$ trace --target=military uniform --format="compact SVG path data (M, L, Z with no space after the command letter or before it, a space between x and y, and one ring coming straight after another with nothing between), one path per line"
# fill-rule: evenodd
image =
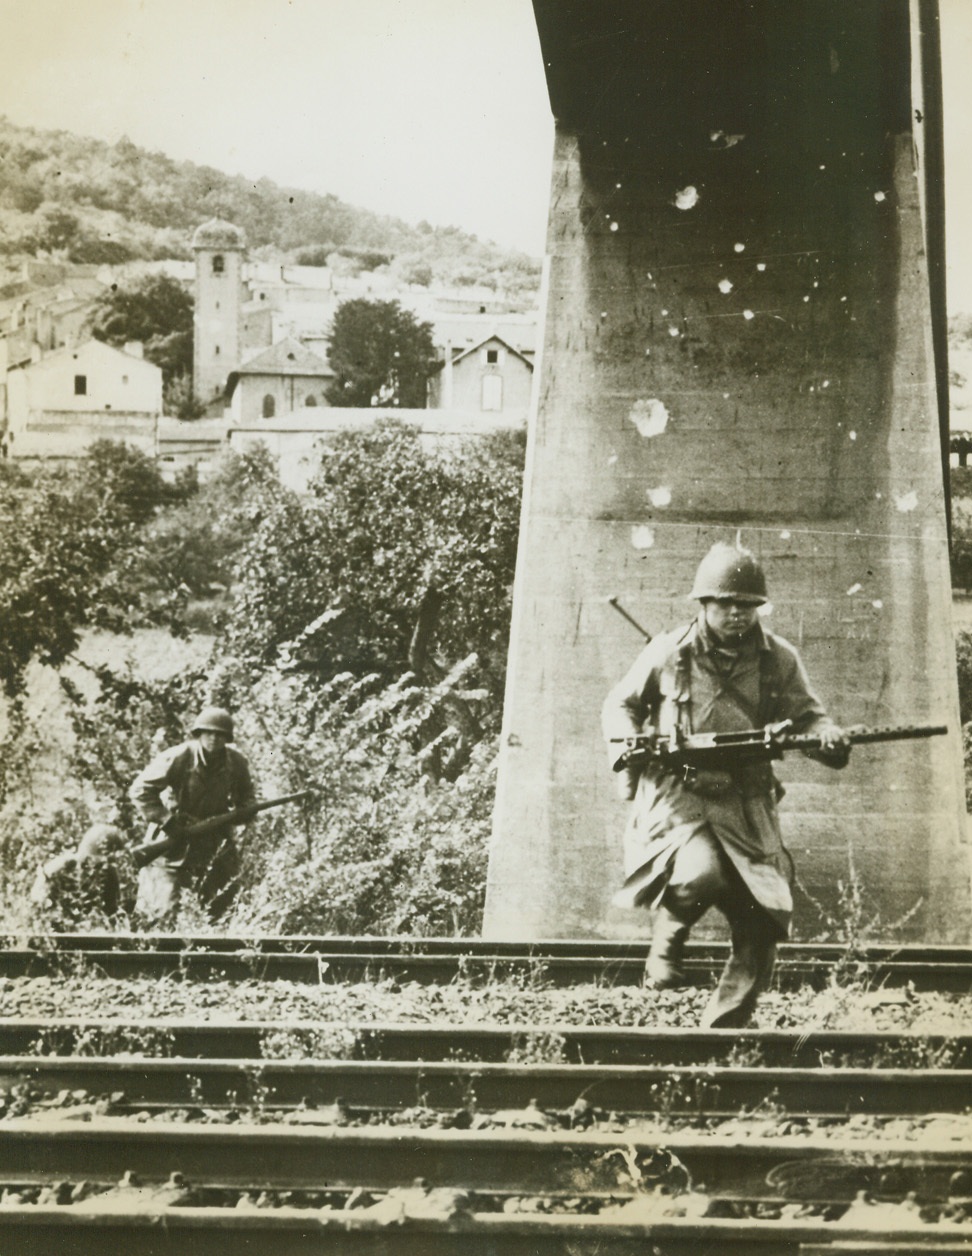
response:
M185 742L162 752L138 775L129 794L150 826L150 837L158 836L158 827L174 811L193 820L202 820L252 805L256 800L248 763L244 755L230 745L208 754L195 736ZM139 870L136 911L153 920L171 913L178 905L181 889L192 889L214 919L226 912L237 892L241 861L230 824L209 834L194 837L188 844L175 843L172 851L159 856Z
M710 906L719 907L731 925L732 955L702 1022L710 1026L744 1025L772 974L777 941L787 936L792 910L789 857L782 843L777 805L783 791L768 762L741 764L728 756L713 769L685 776L652 763L628 783L633 801L625 836L625 884L615 899L620 905L656 908L653 941L647 968L648 981L661 986L678 984L681 949L692 926ZM661 734L740 731L790 720L793 732L842 735L816 698L795 648L756 622L736 642L717 638L707 623L704 610L694 622L653 639L605 702L601 720L607 740L628 737L650 727ZM846 753L815 751L813 755L837 767L846 761ZM613 767L620 761L621 749L615 740L610 750ZM758 581L751 602L766 601Z
M47 861L39 868L30 892L30 900L47 918L49 923L64 929L84 927L115 917L121 905L120 879L111 856L124 845L125 836L117 826L97 821L89 827L76 850L60 854Z

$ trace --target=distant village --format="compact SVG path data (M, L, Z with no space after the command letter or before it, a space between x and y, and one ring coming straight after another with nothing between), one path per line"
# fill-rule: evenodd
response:
M217 217L197 227L192 240L193 261L132 262L117 266L84 265L52 260L25 259L17 271L0 276L0 457L25 464L76 459L96 440L121 440L156 458L166 479L191 466L204 479L227 448L240 451L262 441L277 458L282 481L299 490L306 482L312 449L330 433L390 415L415 424L430 441L525 425L531 402L539 313L488 288L463 287L450 290L397 284L378 272L341 276L326 266L275 264L249 259L244 231ZM328 361L330 325L341 302L359 298L396 301L432 327L438 363L428 384L427 409L349 409L329 406L325 390L334 376ZM162 273L178 281L195 296L193 393L207 408L201 420L181 420L164 413L162 369L145 359L140 342L116 348L92 338L88 329L94 303L111 285L132 277Z

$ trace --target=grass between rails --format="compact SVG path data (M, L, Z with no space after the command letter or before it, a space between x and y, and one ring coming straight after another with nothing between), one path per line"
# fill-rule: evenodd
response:
M592 983L565 988L545 985L542 979L473 981L461 979L443 986L388 980L371 983L322 983L318 986L282 981L192 982L176 977L115 980L78 970L61 976L0 979L0 1005L5 1015L20 1017L89 1017L93 1020L114 1019L192 1018L202 1022L278 1021L283 1032L293 1020L317 1022L323 1039L338 1047L359 1024L382 1022L455 1025L493 1023L530 1026L534 1034L519 1044L523 1059L547 1058L559 1045L545 1028L555 1026L695 1027L710 992L705 988L658 992L627 986ZM947 1036L968 1032L972 1023L972 996L926 992L895 992L893 1003L862 997L872 993L861 984L816 990L806 987L785 994L771 990L760 1000L753 1027L808 1032L825 1030L894 1031Z

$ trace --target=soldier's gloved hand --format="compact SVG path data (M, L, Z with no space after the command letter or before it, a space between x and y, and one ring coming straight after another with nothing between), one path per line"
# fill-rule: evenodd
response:
M819 757L827 765L838 769L846 766L849 760L851 749L851 743L845 731L837 725L828 725L819 730L821 742Z
M174 812L162 823L161 828L164 833L175 841L183 840L187 836L188 823L185 817L178 812Z

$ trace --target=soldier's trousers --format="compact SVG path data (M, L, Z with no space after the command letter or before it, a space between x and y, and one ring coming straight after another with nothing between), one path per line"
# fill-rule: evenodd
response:
M136 912L148 920L156 922L173 922L180 903L183 891L191 891L213 921L220 919L233 903L239 888L240 858L234 843L225 840L202 868L172 867L162 857L139 869Z
M677 969L689 930L708 909L714 906L726 916L731 931L731 954L701 1021L704 1027L741 1027L748 1023L760 994L768 987L773 973L780 930L776 922L759 906L716 839L705 833L695 834L676 854L671 876L656 913L651 951L656 962L670 963Z

